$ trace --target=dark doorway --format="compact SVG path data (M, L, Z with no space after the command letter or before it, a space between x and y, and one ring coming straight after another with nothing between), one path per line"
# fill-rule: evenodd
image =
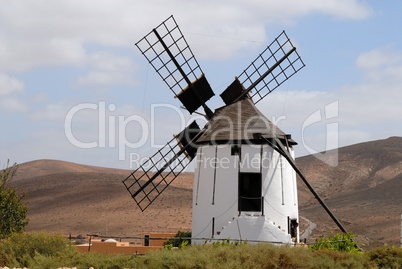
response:
M150 246L150 235L145 235L144 238L144 246Z
M292 238L296 238L297 236L297 230L298 224L297 219L289 219L289 218L288 216L289 225L290 229L289 227L289 234L290 234Z
M239 198L238 211L256 211L261 212L262 206L262 178L261 173L239 173Z

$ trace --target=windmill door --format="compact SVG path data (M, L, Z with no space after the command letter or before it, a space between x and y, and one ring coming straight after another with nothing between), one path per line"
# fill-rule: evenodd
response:
M261 173L239 173L239 199L238 208L239 212L248 211L257 212L261 212L262 208L262 180Z

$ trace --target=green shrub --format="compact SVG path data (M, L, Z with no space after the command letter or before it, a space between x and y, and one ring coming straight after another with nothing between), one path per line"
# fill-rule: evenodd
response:
M52 257L72 254L76 250L69 245L69 241L67 239L60 235L49 234L44 232L34 232L32 233L14 233L5 240L0 243L0 264L10 266L23 266L28 267L36 255Z
M178 231L175 236L164 243L165 248L170 249L173 247L177 247L181 248L188 245L191 245L191 231Z
M402 248L401 248L385 246L383 247L377 248L369 251L365 254L367 255L369 260L374 262L378 267L379 268L387 268L398 269L402 268Z
M232 245L236 246L238 245L245 244L249 243L247 241L231 240L229 239L231 238L228 238L224 240L215 241L212 243L213 245L222 246L228 246Z
M358 246L355 240L355 236L353 234L349 233L342 233L344 234L337 233L337 234L327 237L321 237L317 239L316 243L310 246L311 249L315 250L324 249L328 249L337 251L354 252L360 252L361 250Z
M0 239L6 238L13 233L18 232L22 232L25 228L28 223L27 215L28 211L27 207L22 200L25 195L24 193L20 194L15 189L10 186L9 182L11 181L17 170L18 166L15 164L10 167L8 161L5 169L0 170L0 233Z
M43 232L34 232L30 233L20 233L11 235L7 240L0 242L0 266L17 267L27 267L30 269L48 269L68 267L87 268L92 267L106 269L136 268L137 260L135 256L127 255L111 255L95 253L91 252L87 253L81 253L77 252L74 246L71 246L69 241L61 235L50 234Z

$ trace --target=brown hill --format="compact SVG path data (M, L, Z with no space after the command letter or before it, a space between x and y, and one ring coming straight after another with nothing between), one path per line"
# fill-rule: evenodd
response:
M27 193L26 199L29 209L29 220L28 231L43 230L65 234L76 234L98 233L104 235L135 235L140 232L155 231L162 231L175 232L179 230L191 230L192 173L183 173L159 198L153 206L142 212L136 206L121 181L132 171L117 169L105 168L52 160L38 160L19 165L18 171L12 182L18 189Z
M386 243L394 245L399 244L402 207L402 137L392 137L387 139L357 144L341 148L326 155L324 162L312 156L306 156L297 159L298 165L314 187L344 226L348 230L360 236L360 241L373 246ZM312 197L301 181L299 181L300 214L319 225L315 232L316 236L337 231L336 227L324 211ZM328 165L333 159L338 159L337 166Z
M25 199L28 203L30 222L27 231L40 230L70 234L99 233L103 235L135 235L140 232L153 231L164 231L175 232L179 230L191 230L192 173L183 173L145 212L141 212L136 206L121 182L131 171L126 170L98 167L53 160L38 160L20 165L17 174L12 182L15 187L28 193ZM324 162L313 156L306 156L297 159L297 163L316 190L347 229L359 235L359 241L372 246L385 243L394 245L399 243L400 221L402 208L402 137L392 137L388 139L363 143L345 147L326 153ZM310 242L317 236L324 235L339 231L332 221L301 182L299 181L299 193L300 215L317 224ZM338 160L337 167L327 164L331 160Z

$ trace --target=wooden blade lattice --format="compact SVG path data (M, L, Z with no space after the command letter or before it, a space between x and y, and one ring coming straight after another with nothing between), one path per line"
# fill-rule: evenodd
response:
M143 211L171 184L188 165L192 159L188 157L176 142L175 138L174 138L143 163L128 176L123 182L126 188L142 211Z
M188 165L194 158L197 150L197 145L195 142L199 136L203 133L200 129L197 123L194 121L152 156L144 162L123 181L126 188L142 211L143 211L177 178L181 172L185 170Z
M181 90L188 86L188 82L186 81L186 77L191 81L193 81L200 77L203 73L195 57L177 24L172 15L168 19L163 22L146 36L136 43L136 45L152 66L171 90L177 96ZM178 63L185 75L184 77L175 65L174 60ZM165 43L168 49L167 51L161 42ZM169 50L174 59L173 61L168 53ZM159 35L162 40L158 39L157 35Z
M283 31L238 77L238 79L252 98L254 103L257 103L305 66L305 65L295 48L286 34L285 31Z

